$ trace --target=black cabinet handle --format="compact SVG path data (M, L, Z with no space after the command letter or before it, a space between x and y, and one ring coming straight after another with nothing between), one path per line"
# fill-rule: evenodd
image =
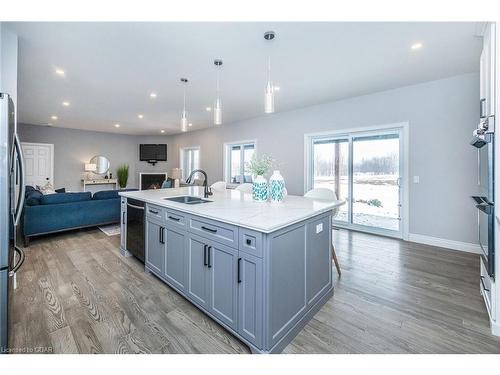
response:
M164 240L164 232L165 228L164 227L160 227L160 243L164 244L165 243Z
M211 252L212 246L208 246L208 268L211 268L212 267L211 260Z
M249 247L250 246L252 241L250 240L252 239L246 239L246 243Z
M149 212L154 214L158 214L158 211L150 209L149 208Z
M125 224L125 210L122 214L122 223Z
M176 221L180 221L180 218L177 218L172 216L168 216L169 219Z
M207 260L207 249L208 245L204 245L204 266L207 266L208 265Z
M241 281L241 262L242 258L238 258L237 269L237 282L240 283L241 283L242 279Z
M217 229L208 228L204 226L201 226L201 230L202 229L206 231L208 231L212 233L216 233L217 231Z

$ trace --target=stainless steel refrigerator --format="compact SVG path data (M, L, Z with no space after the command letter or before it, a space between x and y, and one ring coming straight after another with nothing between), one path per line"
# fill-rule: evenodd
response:
M16 243L16 234L21 217L24 201L25 192L24 175L24 161L20 142L17 134L15 109L13 101L8 94L0 93L0 353L8 353L8 345L9 295L12 291L12 283L15 283L15 274L24 261L24 252Z

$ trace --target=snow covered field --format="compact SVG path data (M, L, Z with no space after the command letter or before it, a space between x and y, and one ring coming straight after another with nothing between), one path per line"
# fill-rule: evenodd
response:
M399 230L398 210L399 198L399 189L396 175L381 175L363 174L359 173L354 175L353 196L354 200L353 207L353 223L392 230ZM327 188L334 190L335 182L334 177L315 177L314 188ZM340 180L340 195L339 199L346 199L348 195L348 181L347 176L342 176ZM347 204L340 207L336 220L347 221L347 212L348 208Z

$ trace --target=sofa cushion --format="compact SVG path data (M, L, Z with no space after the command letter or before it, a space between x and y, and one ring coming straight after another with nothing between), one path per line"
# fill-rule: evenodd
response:
M27 185L26 189L25 198L25 204L31 206L37 205L41 204L41 199L44 195L39 191L30 186L29 185L29 190Z
M119 192L130 191L135 191L138 189L128 188L130 189L112 190L107 190L99 191L94 193L92 199L94 200L98 200L115 199L119 198Z
M93 200L99 200L112 199L119 198L118 192L120 191L118 190L104 190L96 192L95 192L92 197Z
M72 193L60 193L44 195L41 197L40 202L42 205L46 205L66 203L79 202L84 201L91 200L91 192L74 192Z

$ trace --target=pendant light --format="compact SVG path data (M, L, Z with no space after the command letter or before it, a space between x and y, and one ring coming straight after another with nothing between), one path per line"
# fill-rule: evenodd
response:
M268 79L265 90L265 103L264 113L274 113L275 109L274 108L274 89L273 85L271 81L271 59L269 54L268 59ZM264 34L264 39L271 42L275 37L275 32L269 31Z
M217 70L216 91L217 94L215 103L214 108L214 124L217 125L221 125L222 123L222 113L220 95L219 73L223 62L221 59L217 59L213 61L215 66L216 66Z
M181 129L184 133L185 132L187 131L188 125L186 107L186 88L188 80L187 78L182 78L180 79L183 84L183 109L181 117L181 123L180 121Z

